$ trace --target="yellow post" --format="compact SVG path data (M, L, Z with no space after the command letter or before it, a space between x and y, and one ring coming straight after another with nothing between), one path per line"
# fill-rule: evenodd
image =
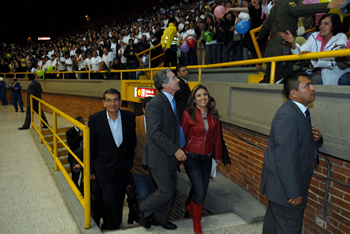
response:
M90 72L88 72L88 78L90 81Z
M151 49L149 52L149 66L147 67L151 68ZM145 73L146 73L146 72L145 71Z
M271 68L270 79L270 83L273 84L275 83L275 79L276 65L276 61L272 61L271 64Z
M198 80L200 83L202 79L202 68L199 68L199 70L198 77L199 75Z
M65 77L64 78L65 74L63 71L62 75L63 73L63 80Z
M261 27L254 29L250 31L251 38L255 48L258 58L262 58L261 50L260 49L256 39L255 33L259 32L261 29Z
M45 74L44 72L43 79L44 81L45 78Z
M39 118L39 130L40 136L39 140L40 138L39 142L42 143L43 143L42 135L43 137L42 130L42 126L43 124L41 120L42 118L41 103L42 102L38 101L38 110L39 114L38 112Z
M120 72L120 80L124 79L123 78L123 72Z
M153 70L151 70L151 80L153 80Z
M31 127L33 130L34 126L33 111L33 99L31 94L30 99L30 108L31 122Z
M53 111L53 135L54 151L54 163L55 171L58 171L58 166L56 162L56 158L58 157L58 140L56 136L57 132L57 115L55 111Z
M84 218L85 216L85 228L87 229L91 227L91 215L90 194L90 130L87 126L83 131L83 153L84 173L84 200L85 208L84 206L85 213Z

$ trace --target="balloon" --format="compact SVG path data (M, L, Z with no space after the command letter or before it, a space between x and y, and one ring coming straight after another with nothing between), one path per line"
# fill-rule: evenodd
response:
M239 21L236 25L236 29L239 34L244 34L248 32L250 28L250 22L248 21L243 20Z
M320 0L320 3L326 3L331 2L331 0Z
M333 8L335 9L331 9L328 13L338 14L340 18L341 22L342 24L343 22L343 15L341 11L342 10L337 9L339 8Z
M346 0L346 3L339 8L343 8L347 6L350 2L350 0Z
M181 47L181 51L185 53L187 53L188 52L190 48L188 46L186 42L182 44Z
M42 70L38 70L37 73L38 76L40 77L44 75L44 71Z
M52 72L53 71L53 67L52 66L48 66L47 69L48 72Z
M210 42L213 38L213 33L209 31L206 31L205 33L204 31L203 38L206 42Z
M7 58L9 59L13 56L11 54L7 54Z
M306 4L311 4L320 3L320 0L304 0L303 3Z
M186 41L188 47L191 48L195 47L196 43L196 40L192 37L190 38Z
M223 18L225 14L225 9L222 5L218 5L214 10L214 15L218 18Z

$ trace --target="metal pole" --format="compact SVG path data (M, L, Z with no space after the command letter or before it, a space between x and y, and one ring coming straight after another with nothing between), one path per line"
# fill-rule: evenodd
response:
M39 114L38 112L39 118L39 128L40 138L39 142L42 143L43 143L43 140L42 127L43 124L41 118L42 120L42 112L41 103L42 102L38 101L38 110Z
M85 220L85 228L87 229L91 227L91 215L90 194L90 130L87 126L83 131L83 153L84 173L84 200L85 206L84 208L85 212L84 216Z
M55 111L53 113L53 135L54 151L54 159L57 159L58 155L58 140L56 136L57 132L57 115ZM58 171L58 166L56 162L56 160L54 160L54 163L55 171Z
M275 83L275 79L276 65L276 61L272 61L271 64L271 68L270 79L270 83L273 84Z

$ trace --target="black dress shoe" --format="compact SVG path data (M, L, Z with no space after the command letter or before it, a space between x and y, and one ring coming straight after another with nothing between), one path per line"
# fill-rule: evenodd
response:
M149 229L151 226L149 219L144 216L144 214L139 208L138 204L135 204L134 207L135 213L136 211L138 221L140 224L142 226L147 229Z
M16 112L18 112L17 108L15 111Z
M22 112L24 112L23 108L21 111Z
M17 129L21 130L25 130L30 128L21 127Z
M173 223L169 222L169 221L164 224L162 224L155 219L152 220L152 225L155 226L159 226L159 225L163 227L165 229L172 230L177 228L177 226Z
M41 129L47 129L49 128L45 125L41 127L43 128Z

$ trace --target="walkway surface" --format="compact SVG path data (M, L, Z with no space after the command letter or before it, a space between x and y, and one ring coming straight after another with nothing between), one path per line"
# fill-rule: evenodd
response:
M0 233L40 233L61 234L80 233L42 157L34 142L29 130L18 130L17 128L22 126L25 118L25 113L15 112L13 106L0 106L0 210ZM48 121L52 124L52 115L46 114Z

